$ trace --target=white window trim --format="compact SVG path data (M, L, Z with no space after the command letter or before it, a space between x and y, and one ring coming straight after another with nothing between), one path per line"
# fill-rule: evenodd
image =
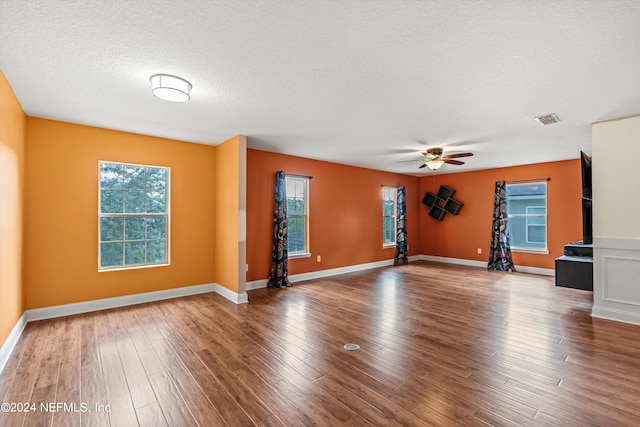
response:
M545 217L545 248L535 248L515 246L511 245L510 249L514 252L538 254L549 254L548 245L548 223L547 219L548 205L548 189L547 182L541 181L539 183L545 186L545 205L544 203L545 214L532 215L524 214L508 214L508 219L517 218L525 218L525 239L528 243L528 228L527 219L531 217ZM542 206L531 206L536 208L544 207ZM530 206L525 207L525 211L531 207Z
M311 257L310 249L309 228L310 230L309 201L309 182L310 178L296 175L291 177L287 176L285 180L285 186L286 184L286 180L291 179L299 180L304 182L304 191L303 195L304 205L304 215L294 215L293 218L298 217L304 218L305 222L305 227L304 234L305 238L304 243L304 250L293 252L288 250L288 259L295 259ZM287 214L287 221L289 221L292 217ZM286 202L286 196L285 198L285 204Z
M307 258L311 257L312 254L307 252L293 252L295 253L291 253L288 255L288 259L292 259Z
M510 248L512 252L526 253L539 254L549 254L549 253L548 249L544 249L540 248L541 249L527 248L519 247L515 246L511 246Z
M396 239L397 235L397 187L389 186L383 186L382 189L382 236L383 240L382 245L383 249L395 248L397 243ZM384 219L393 217L394 230L393 234L394 238L393 242L384 242ZM385 215L384 214L385 190L392 190L393 211L393 216Z
M170 245L171 228L170 213L171 201L170 203L171 193L170 189L171 183L171 168L164 166L140 164L101 160L98 163L98 220L98 239L97 264L99 273L106 272L149 268L166 267L171 265L171 257ZM166 206L166 211L164 214L158 213L145 213L141 214L131 213L101 213L101 187L100 176L102 164L114 164L140 167L161 168L166 170L165 194ZM151 263L111 266L101 266L101 219L106 217L120 217L124 218L131 217L165 217L166 234L165 239L165 251L166 261L159 263Z

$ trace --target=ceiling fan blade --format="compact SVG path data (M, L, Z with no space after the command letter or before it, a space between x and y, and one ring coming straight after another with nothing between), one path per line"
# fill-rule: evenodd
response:
M423 168L426 167L426 163L424 163L420 166L419 167L419 168Z
M445 158L449 158L449 159L453 158L457 158L473 156L473 153L467 152L465 153L459 153L446 155Z
M465 162L460 161L447 158L445 158L444 161L445 163L457 165L463 165Z

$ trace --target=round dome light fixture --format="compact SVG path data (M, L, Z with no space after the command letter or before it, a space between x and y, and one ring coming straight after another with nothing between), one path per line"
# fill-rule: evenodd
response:
M436 159L430 160L424 163L430 169L434 171L438 170L445 162L442 160L438 158Z
M172 102L177 102L179 103L188 101L190 98L190 92L193 86L188 81L176 76L165 74L155 74L150 77L150 81L152 86L152 92L155 97Z

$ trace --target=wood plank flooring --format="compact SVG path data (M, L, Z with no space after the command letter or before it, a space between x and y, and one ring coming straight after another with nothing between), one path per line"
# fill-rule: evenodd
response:
M28 324L0 380L0 402L35 405L32 412L0 412L0 426L346 426L517 426L640 426L640 327L590 317L592 296L590 292L554 287L553 278L519 273L488 272L483 269L417 261L408 266L382 268L300 283L289 289L262 289L249 292L249 304L235 305L212 293L31 323ZM359 343L359 351L345 351L344 343Z

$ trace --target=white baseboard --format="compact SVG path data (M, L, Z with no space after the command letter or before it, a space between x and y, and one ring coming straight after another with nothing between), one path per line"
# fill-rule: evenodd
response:
M71 315L114 308L144 303L179 297L210 292L216 292L219 285L214 283L184 287L123 296L55 306L26 310L25 313L27 322Z
M613 309L604 307L595 307L595 305L592 309L592 316L594 317L631 324L640 325L640 314L630 312L626 311Z
M290 275L289 279L292 283L326 277L374 268L393 265L393 259L387 260L356 265L323 270L305 273ZM256 281L247 282L247 290L253 290L267 287L268 279L254 280Z
M210 292L214 292L237 304L248 302L247 293L238 294L216 283L208 284L198 285L122 296L55 306L26 310L24 314L27 322L53 318L132 305Z
M227 288L217 284L215 286L215 292L232 302L236 304L248 303L248 297L246 292L239 294L232 291Z
M353 272L376 268L393 265L394 259L386 260L349 266L298 274L290 275L289 279L292 283L326 277ZM268 279L259 279L247 283L246 288L248 291L267 287ZM421 254L408 257L410 262L421 259Z
M439 262L444 263L461 265L487 268L487 262L480 261L474 260L463 259L444 257L428 255L421 255L419 259L426 261Z
M289 276L290 281L294 282L299 281L303 281L326 277L375 268L393 265L393 259L387 260L356 265L329 269L297 274Z
M268 279L261 279L252 281L246 283L246 290L248 291L257 289L266 288L267 287Z
M393 265L393 259L375 262L355 265L351 266L317 271L313 272L290 275L289 280L293 283L297 281L302 281L359 271L369 269ZM482 261L425 255L414 255L409 257L409 261L417 261L421 260L469 266L487 268L487 262ZM536 267L522 266L516 266L517 271L525 273L554 276L556 270ZM263 288L267 287L268 279L261 279L248 282L246 287L247 291Z
M18 320L7 338L4 343L0 348L0 374L2 373L25 327L27 322L25 314L23 314Z
M420 255L419 258L421 260L469 266L487 268L488 261L482 261L463 259L443 257L427 255ZM555 269L550 269L537 267L516 265L515 267L518 272L551 276L555 276Z

